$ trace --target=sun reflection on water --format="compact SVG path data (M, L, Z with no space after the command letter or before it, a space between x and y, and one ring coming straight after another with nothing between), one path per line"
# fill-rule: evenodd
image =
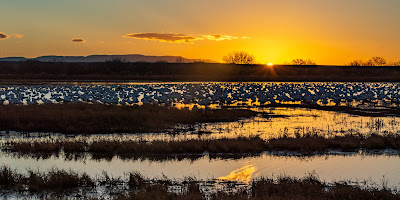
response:
M222 177L217 178L220 180L231 181L235 181L248 183L251 179L252 178L254 173L257 171L257 167L253 165L247 165L243 167L233 171L232 171L229 175Z

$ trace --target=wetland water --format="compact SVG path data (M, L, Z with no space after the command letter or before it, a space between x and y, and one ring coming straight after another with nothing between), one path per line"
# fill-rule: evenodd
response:
M21 134L13 132L6 134L4 131L0 132L0 141L4 142L21 141L40 141L53 140L86 141L111 140L130 140L137 141L142 140L149 141L158 140L171 141L193 139L200 139L234 138L252 136L259 136L264 139L277 138L283 135L291 136L309 134L318 134L328 137L341 136L347 134L356 134L367 135L372 133L381 135L390 133L395 134L400 134L400 118L393 116L378 117L360 116L339 112L321 110L304 108L250 108L257 111L270 114L273 117L265 117L259 116L232 122L199 123L192 125L177 125L175 128L163 133L154 133L132 134L127 133L109 134L77 135L78 136L53 133L39 133Z
M1 143L16 141L55 140L76 140L80 141L113 140L176 140L220 138L230 138L259 135L263 139L275 138L283 135L292 136L299 134L315 133L329 137L347 134L399 134L400 119L396 116L383 116L379 117L361 116L338 112L304 108L264 108L259 105L274 103L308 103L322 105L345 105L362 109L371 107L390 108L398 106L400 85L396 83L148 83L128 84L64 84L0 86L0 102L4 104L16 104L86 102L127 105L149 103L165 105L211 107L245 105L250 109L274 115L276 117L265 117L259 116L234 122L203 123L189 126L185 125L178 125L175 130L169 130L178 134L159 133L91 135L87 136L69 136L58 134L22 134L1 132ZM53 156L47 159L36 159L5 153L0 153L0 163L25 172L27 168L45 171L53 167L87 173L93 176L105 171L114 176L124 177L125 173L137 171L150 178L163 175L173 179L180 179L186 176L193 176L200 179L224 178L246 182L251 179L264 176L275 177L282 175L302 177L314 172L322 180L330 182L344 180L352 180L361 185L366 181L380 184L387 183L392 189L400 189L400 157L389 152L369 155L361 153L311 156L312 157L279 156L267 154L237 159L214 158L210 159L207 155L195 160L190 159L157 161L143 160L125 160L115 157L110 160L94 160L89 156L84 159L70 160L62 156Z
M182 179L189 176L204 180L213 179L224 178L228 180L246 182L254 178L264 177L295 176L301 178L311 174L315 174L322 180L329 182L349 180L361 185L375 183L377 187L381 187L382 183L386 182L387 186L393 189L400 189L400 158L397 154L391 156L386 154L376 155L353 154L329 155L324 155L307 157L285 156L270 155L265 153L259 156L249 157L237 159L225 159L219 158L211 159L207 156L194 160L187 159L179 160L174 159L161 161L139 160L125 160L115 157L110 160L94 160L89 156L84 159L74 160L65 159L62 155L58 157L54 156L47 159L20 158L4 154L0 154L1 163L5 163L23 173L27 169L47 171L54 167L67 170L72 169L79 172L85 172L92 176L100 175L104 171L115 177L126 177L127 173L135 171L139 172L145 176L151 178L161 177L163 175L171 179Z

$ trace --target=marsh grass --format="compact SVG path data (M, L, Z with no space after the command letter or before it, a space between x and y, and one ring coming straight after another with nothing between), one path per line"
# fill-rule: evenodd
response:
M81 174L71 171L59 170L55 168L46 173L42 173L32 170L28 170L28 175L24 175L19 173L7 166L2 166L0 169L0 191L8 190L19 191L24 191L26 190L33 193L37 193L45 191L48 191L60 193L69 190L80 188L90 188L94 187L94 183L92 179L85 173Z
M45 173L36 172L28 169L28 175L26 178L27 187L29 192L40 192L48 190L53 191L59 193L64 192L68 190L79 188L88 188L94 187L94 183L92 179L85 173L81 174L81 175L75 172L55 169L51 169L49 172Z
M288 199L292 200L296 199L315 199L319 200L326 199L330 199L334 200L341 199L370 199L374 200L383 199L400 199L400 194L393 194L392 191L386 188L379 189L371 188L362 189L346 182L336 183L333 185L328 185L320 181L317 177L311 175L300 179L291 177L281 177L276 180L266 178L262 178L253 181L251 192L252 194L250 199L262 199L281 200Z
M191 177L186 178L182 181L175 181L168 179L152 179L146 178L138 172L132 172L128 174L128 179L124 180L119 177L117 178L110 177L105 171L100 177L93 179L85 174L79 174L75 172L53 169L48 172L43 173L28 171L28 175L19 174L6 166L0 167L0 192L9 191L33 194L44 195L49 199L71 199L70 195L85 189L93 189L100 185L106 185L110 191L109 198L121 200L141 199L145 200L150 199L193 200L197 200L205 199L206 195L212 199L253 199L257 200L264 199L278 200L289 199L318 199L316 200L329 199L335 200L346 199L350 200L357 199L370 199L374 200L383 199L395 200L400 199L400 194L385 187L380 189L372 187L361 188L348 182L344 181L332 183L327 183L320 181L316 175L312 174L303 178L298 178L285 176L281 176L275 179L263 177L254 179L249 183L249 187L239 188L233 191L218 190L207 194L207 191L200 189L200 183L203 182ZM173 192L168 188L175 184L181 185L182 189L180 192ZM224 182L218 183L214 179L213 184L229 184L233 186L241 183L233 182L226 183ZM89 199L103 199L103 197L93 197L79 196L80 198ZM54 198L51 194L57 194Z
M285 176L280 176L275 179L263 177L254 179L249 183L250 187L239 189L235 192L221 191L211 194L208 199L241 199L245 200L250 199L261 200L284 200L288 199L292 200L305 199L303 200L314 199L320 200L333 199L331 200L344 199L348 200L357 199L370 199L374 200L383 199L400 199L400 194L396 193L385 187L379 189L371 187L361 188L345 181L328 184L319 180L316 174L311 174L302 178L298 178ZM199 189L199 185L200 181L190 177L182 182L185 189L179 193L174 193L168 192L168 186L172 184L172 181L163 181L146 179L137 172L132 172L129 177L129 183L130 189L136 191L123 195L119 195L116 199L122 200L141 199L168 199L197 200L205 199L206 195ZM236 185L235 181L228 184Z
M113 154L122 155L135 154L140 155L153 154L160 155L164 154L168 155L173 154L200 154L204 152L213 153L257 153L262 151L266 146L265 141L257 137L250 138L241 137L234 139L187 140L183 141L154 141L150 143L144 142L122 141L100 141L94 142L88 146L88 152L103 154Z
M335 150L345 152L355 152L361 149L366 150L383 150L387 149L400 150L400 136L392 134L382 135L372 134L368 136L352 135L338 136L331 138L327 138L316 134L314 135L308 134L294 138L285 136L278 138L266 141L258 137L241 137L230 139L217 139L203 140L199 139L179 141L155 141L151 142L121 141L111 141L103 140L90 143L80 142L56 142L52 143L48 142L37 143L21 142L14 142L5 145L4 151L16 152L22 155L30 155L44 157L43 155L57 155L62 150L69 155L74 155L78 156L86 153L91 154L93 159L112 159L115 155L125 159L153 158L151 159L169 159L178 157L185 158L197 158L207 152L211 157L228 157L258 155L265 151L281 151L299 153L303 155L309 155L325 153L331 150Z
M191 110L186 108L180 109L173 107L158 106L154 105L132 106L102 105L104 104L85 104L56 104L34 105L21 106L17 105L0 105L0 130L9 131L34 132L54 132L70 134L90 134L113 133L131 133L158 132L174 126L177 124L188 124L212 122L221 122L234 121L240 118L247 118L257 115L257 112L241 109L199 109L195 108Z
M2 166L0 169L0 190L10 190L12 189L19 190L22 188L21 181L23 177L14 170L6 166Z

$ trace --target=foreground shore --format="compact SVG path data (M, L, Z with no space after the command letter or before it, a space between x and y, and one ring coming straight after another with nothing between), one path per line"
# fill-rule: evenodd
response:
M6 166L0 167L0 194L4 195L11 194L23 196L40 196L45 199L70 199L75 198L104 199L96 194L99 190L106 190L102 192L107 194L108 198L122 200L131 199L204 199L205 197L213 199L324 199L346 199L350 200L357 199L400 199L400 195L385 187L379 189L371 186L367 186L362 188L347 181L328 183L321 181L314 175L310 175L303 178L297 178L282 176L275 178L261 178L250 180L247 182L239 182L226 177L210 180L197 180L191 177L188 177L181 181L164 178L160 179L150 179L143 177L140 173L132 172L126 175L127 179L119 177L111 177L106 173L94 178L87 175L72 171L59 170L55 168L48 172L41 172L29 170L27 174L22 174Z

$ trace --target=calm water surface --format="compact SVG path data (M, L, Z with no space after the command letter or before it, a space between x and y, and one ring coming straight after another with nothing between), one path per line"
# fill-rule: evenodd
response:
M269 118L261 117L256 117L248 119L244 119L234 122L201 123L194 125L179 125L174 129L168 131L177 134L159 133L127 134L104 134L84 136L85 135L71 136L60 134L46 134L40 133L32 134L21 134L15 133L7 134L4 132L0 132L0 139L1 143L13 141L58 140L74 140L85 141L108 140L145 140L149 141L156 140L163 140L167 141L174 140L200 139L233 138L247 136L259 136L265 139L280 137L284 135L293 136L296 134L319 134L327 137L340 136L346 134L359 134L366 135L374 133L377 134L400 134L400 118L392 116L384 117L378 117L358 116L345 113L302 108L253 108L253 110L281 116ZM204 134L198 134L199 132Z
M126 173L136 171L150 178L165 176L172 179L181 179L190 176L205 180L208 179L215 179L234 180L243 182L247 182L253 178L264 177L271 177L276 178L282 175L287 176L304 177L310 174L315 174L322 180L329 182L345 180L353 181L361 185L375 183L377 187L382 186L382 182L387 182L388 186L394 189L400 189L400 156L351 154L347 155L332 155L305 157L285 156L280 156L265 154L259 156L236 159L211 159L207 156L194 160L185 159L181 160L152 161L148 160L125 160L115 157L111 160L95 160L88 157L84 160L67 160L62 156L45 159L17 158L13 156L2 153L0 156L0 162L18 170L23 173L28 169L43 171L47 171L54 167L67 170L71 169L80 172L85 172L92 176L100 175L104 171L110 174L114 177L119 177L126 178Z

